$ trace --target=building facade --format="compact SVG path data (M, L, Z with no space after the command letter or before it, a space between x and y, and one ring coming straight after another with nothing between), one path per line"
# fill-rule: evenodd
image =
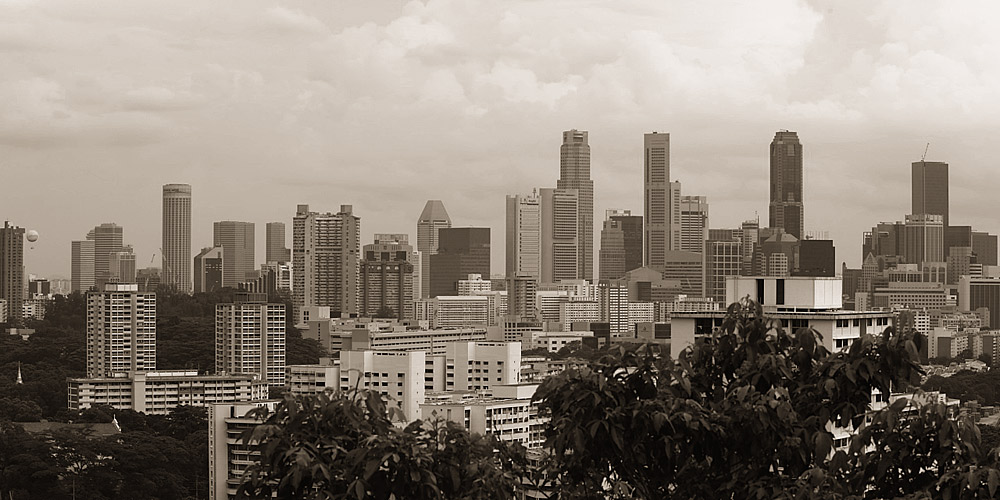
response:
M421 263L420 276L421 282L420 293L414 298L425 298L430 297L430 257L438 251L439 230L443 228L450 228L453 224L441 200L428 200L423 209L417 221L417 250L421 255Z
M0 300L4 300L8 311L6 320L10 322L18 322L22 315L25 290L24 275L23 252L25 229L12 225L6 220L0 231Z
M393 318L403 319L410 317L412 312L414 271L415 266L410 262L413 252L412 246L408 242L408 236L404 234L375 235L374 243L363 246L363 259L360 266L361 274L361 294L359 308L361 315L371 317L380 312L391 312Z
M912 181L911 186L912 214L918 215L923 214L931 214L940 216L945 227L949 227L949 182L948 163L942 162L934 162L920 161L911 163Z
M191 186L187 184L165 184L162 191L162 242L161 246L162 260L161 283L176 288L179 292L190 293L192 289L192 281L191 264L192 260L191 243Z
M578 274L581 267L579 262L580 254L579 246L583 243L579 231L580 227L579 223L580 205L579 191L574 189L544 188L540 190L541 234L541 253L540 257L541 273L541 283L552 283L557 281L579 279Z
M360 217L355 216L351 205L342 205L337 214L311 212L308 205L299 205L293 221L293 302L297 324L301 322L300 312L303 307L314 306L327 306L334 315L358 313L360 254L359 238L361 226Z
M274 387L285 386L286 346L286 312L284 304L267 303L267 296L263 294L245 293L236 293L234 303L221 303L216 305L215 338L215 369L218 374L250 374Z
M430 297L442 295L458 295L458 282L471 274L479 274L483 276L490 276L490 228L464 227L466 228L440 228L438 232L438 247L436 253L430 256Z
M86 292L95 286L95 249L93 240L71 241L71 273L72 291Z
M265 227L265 250L266 262L291 263L291 250L286 247L285 224L282 222L268 222Z
M203 248L201 252L194 258L194 292L199 293L219 291L223 288L223 278L225 265L224 248L218 247Z
M536 192L531 195L508 195L506 199L506 239L505 268L506 276L531 276L537 280L541 274L541 223L540 200Z
M255 252L255 226L253 222L230 221L218 221L213 224L213 246L223 248L223 287L236 288L238 284L256 277Z
M577 223L578 247L576 279L593 280L594 250L594 184L590 177L591 163L591 152L588 140L588 132L575 130L563 131L563 142L560 148L560 176L556 184L557 189L569 189L576 190L578 194L578 210Z
M770 183L769 228L780 228L797 239L802 239L804 233L803 196L803 154L802 147L796 132L786 131L778 131L770 144Z
M88 292L87 300L87 376L92 378L122 376L156 369L156 293L139 293L137 284L124 284L110 283L104 285L103 290Z

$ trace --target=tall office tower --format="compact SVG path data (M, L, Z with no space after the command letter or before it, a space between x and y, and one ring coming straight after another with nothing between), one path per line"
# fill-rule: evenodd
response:
M87 237L94 240L94 254L95 258L94 265L96 286L100 289L111 279L112 274L110 263L111 255L120 251L123 249L123 228L113 223L104 223L95 227Z
M266 224L266 262L279 262L284 263L291 262L291 250L286 247L285 232L285 224L281 222L270 222Z
M255 226L253 222L221 221L214 223L214 230L213 247L223 247L223 286L236 288L239 283L256 278L255 251Z
M311 306L329 307L332 315L356 314L358 310L360 251L359 241L361 226L360 217L354 216L352 205L342 205L337 214L310 212L308 205L298 205L296 214L293 220L293 304L296 308L294 314L296 322L300 322L302 307Z
M704 279L705 297L721 302L726 301L726 282L728 278L740 275L743 263L742 240L742 231L738 229L713 229L708 232L707 238L703 244L705 264L705 275Z
M622 223L608 217L604 222L601 233L601 242L599 254L599 279L604 280L615 280L623 278L626 272L625 255L625 238Z
M624 238L625 258L625 270L626 272L639 268L643 266L643 216L632 215L630 210L623 210L613 209L606 212L606 219L617 221L623 233Z
M759 236L760 228L758 219L744 221L741 225L741 242L742 256L741 275L746 276L751 276L757 274L753 266L754 256L757 250L759 243Z
M365 245L362 250L363 256L360 266L361 295L358 313L367 317L373 317L382 313L388 313L392 316L379 316L406 319L412 314L413 290L413 276L414 266L410 260L413 251L406 234L375 234L374 243Z
M99 291L92 291L87 294L87 374L88 378L112 377L116 375L156 370L156 293L139 293L137 284L108 283Z
M575 279L593 280L594 248L594 185L590 177L591 163L590 150L587 131L574 130L563 132L563 142L560 148L560 177L557 181L557 189L575 189L578 193L578 215L577 219L578 229L577 234L579 239L577 263L578 269Z
M123 247L121 251L111 253L109 257L109 274L111 281L115 281L121 283L136 283L136 258L132 247L129 245Z
M985 266L993 266L997 265L998 259L998 239L997 235L993 235L986 232L973 232L972 237L972 248L977 257L977 262Z
M162 229L162 267L161 280L163 284L176 288L179 292L190 293L192 285L191 261L192 257L191 246L191 186L187 184L165 184L163 188Z
M941 216L944 228L949 226L949 186L948 163L919 161L912 163L912 209L911 213L915 215L924 214L932 214Z
M506 279L507 303L508 321L534 321L538 319L537 301L538 283L534 277L530 276L508 276Z
M471 273L490 277L490 228L464 227L466 228L440 228L438 235L437 253L430 256L430 297L445 296L453 296L458 294L458 281L467 278Z
M870 253L876 257L885 257L891 260L901 260L905 252L905 223L898 221L894 222L880 222L869 231L865 232L863 236L863 242L862 255L865 259Z
M598 300L600 311L600 321L609 323L612 338L627 336L630 332L629 313L628 284L627 280L601 280L599 284L599 296Z
M576 189L542 188L540 192L540 218L541 246L540 254L541 274L540 279L542 283L552 283L562 280L573 280L578 279L580 250L579 223L579 193Z
M960 311L975 311L984 307L989 313L988 324L989 329L994 330L1000 329L1000 279L963 276L959 278L958 296L959 302L958 306Z
M541 234L540 215L540 200L535 190L530 196L518 195L507 195L506 200L506 258L505 272L507 277L522 276L529 276L538 279L541 273L540 254Z
M224 262L224 249L221 247L205 247L194 259L194 292L199 293L219 291L223 287L223 276L225 267Z
M680 211L680 239L672 249L681 251L700 252L704 251L704 243L708 237L708 215L709 207L706 196L681 196L679 201Z
M6 220L2 229L0 227L0 301L6 301L7 311L7 321L17 323L22 316L25 291L23 257L23 245L25 229L16 226L12 226Z
M903 255L907 263L918 264L926 262L946 262L946 257L944 251L944 237L945 229L942 216L933 214L912 214L905 217L905 234L904 238L905 244Z
M221 303L216 305L215 364L216 373L225 374L253 374L266 381L272 387L283 387L285 380L286 350L285 305L278 303L267 303L267 294L239 292L235 294L233 303Z
M656 268L662 268L665 263L666 252L672 249L671 245L672 215L672 194L675 187L670 183L670 149L669 134L653 133L644 135L644 183L645 265Z
M72 291L76 291L85 292L95 285L95 273L94 269L95 259L94 240L71 241L71 273Z
M437 252L439 236L438 236L440 228L450 228L452 224L451 220L441 200L428 200L417 222L417 249L421 254L421 267L420 271L421 291L419 298L425 298L430 297L430 268L431 256Z
M803 160L802 147L796 132L778 131L770 145L770 186L769 227L783 229L797 239L802 239L804 231L803 214Z

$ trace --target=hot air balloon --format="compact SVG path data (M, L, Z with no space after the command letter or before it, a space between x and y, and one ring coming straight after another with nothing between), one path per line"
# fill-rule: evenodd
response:
M34 242L38 240L39 234L37 231L33 230L29 230L26 234L26 239L30 242Z

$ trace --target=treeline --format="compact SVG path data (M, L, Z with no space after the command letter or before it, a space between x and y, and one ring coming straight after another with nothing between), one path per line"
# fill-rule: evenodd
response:
M930 377L923 383L922 388L928 391L939 391L953 398L959 399L963 402L976 400L982 405L995 405L1000 404L1000 370L993 370L982 372L976 372L968 370L963 370L949 377L944 377L936 375Z
M181 499L208 498L208 445L206 413L205 408L179 407L167 416L149 416L134 412L104 408L95 408L63 415L75 424L110 423L114 417L121 427L121 434L96 435L92 429L54 426L45 432L33 434L26 431L19 424L0 420L0 495L6 500L55 499L103 500L108 499Z

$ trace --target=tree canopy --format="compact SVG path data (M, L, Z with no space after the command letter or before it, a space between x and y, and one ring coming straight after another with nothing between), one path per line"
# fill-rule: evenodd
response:
M788 331L764 317L759 305L746 301L731 305L721 329L672 360L652 344L633 351L615 349L583 368L568 370L542 383L535 397L550 420L546 428L547 459L529 462L519 447L494 444L491 452L481 453L462 428L416 421L403 430L389 426L380 397L369 395L361 402L341 394L301 399L287 397L252 435L263 457L260 466L252 469L241 491L252 498L265 498L277 490L279 498L391 498L396 491L410 491L406 498L500 498L541 476L553 482L552 498L852 498L994 498L1000 485L997 451L983 451L980 430L970 420L956 420L942 404L914 405L902 398L878 412L872 409L873 395L905 390L919 380L919 333L889 330L877 335L864 335L843 352L828 352L815 329ZM452 488L465 483L464 468L454 464L475 464L492 489ZM460 460L442 460L438 454L459 453L450 443L463 443ZM835 440L838 427L853 429L849 442ZM441 444L441 428L450 436Z

